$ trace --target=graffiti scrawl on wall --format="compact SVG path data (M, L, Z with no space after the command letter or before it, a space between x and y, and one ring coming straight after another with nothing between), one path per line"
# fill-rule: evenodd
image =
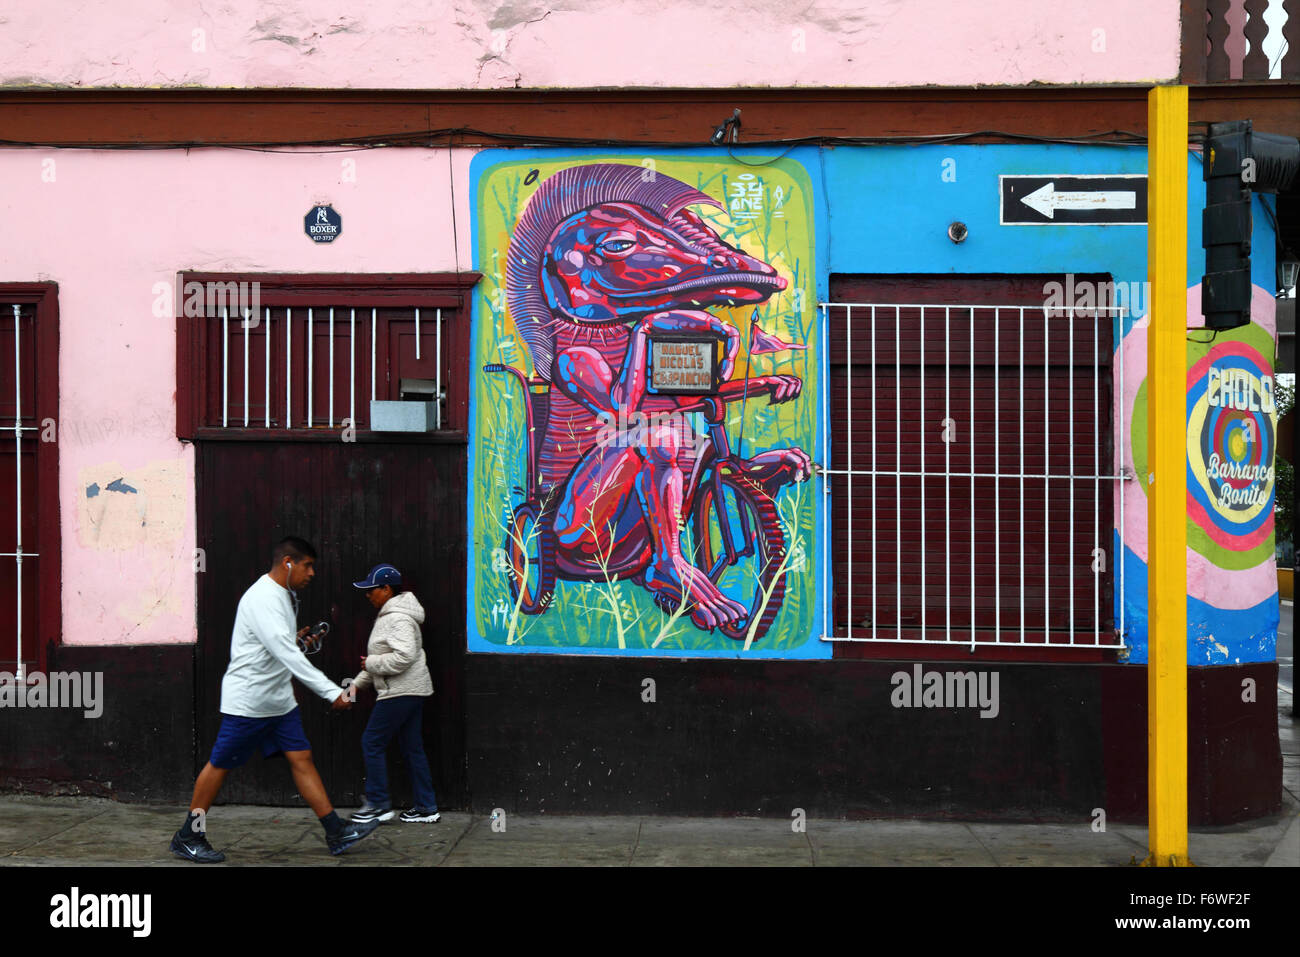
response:
M752 166L682 155L653 160L537 153L479 156L474 164L477 267L484 273L475 304L468 600L470 650L567 651L821 656L813 570L818 517L811 479L818 406L819 328L813 265L813 199L807 175L797 163L781 161Z

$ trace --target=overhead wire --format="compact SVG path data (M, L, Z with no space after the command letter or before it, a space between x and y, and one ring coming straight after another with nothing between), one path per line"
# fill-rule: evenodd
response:
M524 134L464 127L429 130L394 132L300 140L207 142L191 140L150 143L97 143L75 144L46 141L0 139L0 147L114 150L158 150L216 148L268 152L286 151L323 153L348 152L379 148L432 146L437 140L459 138L462 146L499 145L685 149L711 148L704 141L668 141ZM1146 145L1147 136L1130 131L1118 130L1072 136L1045 136L999 130L979 130L965 132L924 135L881 136L810 136L761 140L725 144L727 151L734 156L734 149L784 148L783 154L798 146L909 145L946 144L983 138L1046 144L1125 146ZM1188 142L1200 142L1204 134L1191 131Z

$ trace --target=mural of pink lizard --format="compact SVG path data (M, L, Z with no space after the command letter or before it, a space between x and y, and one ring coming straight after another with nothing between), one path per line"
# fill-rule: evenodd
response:
M799 398L803 382L794 375L769 375L731 380L742 336L734 326L706 310L711 306L756 306L788 286L772 266L724 242L690 206L722 204L682 182L637 166L604 163L570 167L547 178L530 198L512 233L507 263L508 309L533 358L534 384L549 383L547 402L539 411L529 484L535 481L543 588L548 574L574 580L629 579L647 589L666 612L685 607L697 628L733 631L753 610L722 593L699 562L682 553L682 528L699 490L704 467L732 455L724 424L726 405L744 399L783 403ZM776 523L772 500L782 486L809 478L812 464L803 449L788 447L762 451L737 463L732 487L748 491L752 518L737 525L752 537ZM651 342L663 336L717 342L719 386L706 396L657 394L650 386ZM708 436L698 436L686 411L707 413ZM764 543L768 557L779 557L785 545L778 530ZM640 425L609 442L610 423L630 420Z

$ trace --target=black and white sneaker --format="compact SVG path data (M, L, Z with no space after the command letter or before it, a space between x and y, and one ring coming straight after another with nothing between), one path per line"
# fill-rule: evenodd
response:
M394 817L396 812L390 806L378 807L366 802L360 809L351 815L350 821L357 824L368 823L372 821L385 822L390 820Z
M188 839L183 838L179 830L173 837L170 846L171 852L179 858L199 863L217 863L222 862L226 859L224 853L216 851L210 844L204 835L196 834Z
M377 820L364 823L347 822L336 834L327 836L327 841L330 853L337 856L341 854L372 833L379 827L379 822Z
M432 809L419 807L414 807L403 812L400 816L400 821L404 823L437 823L440 819L440 814L436 809Z

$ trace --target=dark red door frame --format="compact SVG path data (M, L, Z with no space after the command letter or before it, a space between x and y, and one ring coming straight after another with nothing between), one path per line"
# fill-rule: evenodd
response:
M59 419L59 317L57 284L52 282L0 283L0 302L34 306L35 312L35 349L38 374L33 422L38 426L47 418L55 421L55 442L41 441L41 432L32 433L36 442L36 516L37 538L35 551L39 556L38 587L38 631L33 641L24 643L23 659L38 671L47 671L50 648L61 643L61 556L59 485L59 445L57 441L62 425Z

